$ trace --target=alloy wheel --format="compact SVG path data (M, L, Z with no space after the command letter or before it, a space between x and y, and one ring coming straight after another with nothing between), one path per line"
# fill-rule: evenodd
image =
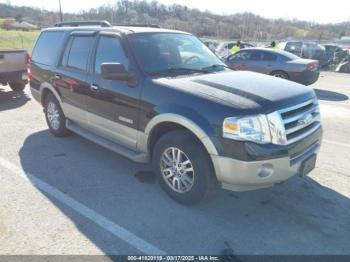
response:
M174 147L166 148L161 156L161 172L163 178L171 189L179 193L185 193L191 190L192 186L193 187L195 176L193 165L191 161L183 151L178 148Z
M55 130L58 130L60 126L60 117L58 109L55 103L51 101L50 101L47 106L47 117L49 121L51 128Z

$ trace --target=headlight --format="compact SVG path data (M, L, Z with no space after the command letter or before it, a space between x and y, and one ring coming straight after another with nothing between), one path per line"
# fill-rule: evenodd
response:
M247 141L251 141L262 144L271 142L271 137L267 117L264 115L256 115L258 116L253 116L238 118L234 117L226 118L223 123L223 137L238 140Z

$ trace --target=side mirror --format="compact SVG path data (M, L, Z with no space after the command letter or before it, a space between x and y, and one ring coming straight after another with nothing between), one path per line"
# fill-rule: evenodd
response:
M101 75L103 79L107 80L111 80L130 81L134 79L133 75L126 70L123 64L117 63L103 63L101 66Z

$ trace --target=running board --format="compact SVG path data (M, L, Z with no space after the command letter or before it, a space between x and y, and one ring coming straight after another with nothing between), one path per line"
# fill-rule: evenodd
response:
M70 120L67 120L66 125L67 129L103 147L121 155L134 161L134 162L143 163L148 163L149 159L148 154L144 153L140 153L130 149L124 146L102 137L84 128Z

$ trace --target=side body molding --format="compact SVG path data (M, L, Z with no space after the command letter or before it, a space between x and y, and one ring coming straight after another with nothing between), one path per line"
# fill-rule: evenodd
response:
M195 135L196 135L199 140L201 140L206 149L210 155L219 155L214 145L206 133L196 123L189 119L181 115L176 114L172 113L165 113L155 116L147 125L144 132L139 132L138 145L138 150L146 153L150 153L148 148L149 142L153 128L160 124L164 122L171 122L182 126L186 128L191 131Z

